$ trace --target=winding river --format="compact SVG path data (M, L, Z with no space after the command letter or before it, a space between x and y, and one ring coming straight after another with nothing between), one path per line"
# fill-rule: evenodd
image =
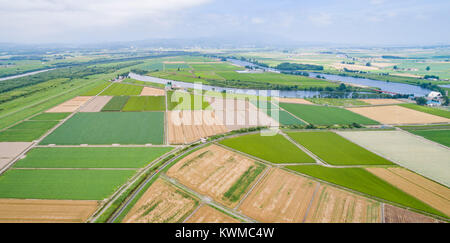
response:
M54 69L44 69L46 70L42 70L31 72L26 73L18 75L10 76L2 78L0 78L0 81L4 81L12 79L24 77L33 75L45 72L52 70Z

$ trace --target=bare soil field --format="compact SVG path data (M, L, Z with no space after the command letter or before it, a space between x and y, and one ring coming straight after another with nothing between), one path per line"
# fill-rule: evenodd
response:
M279 98L279 102L282 103L287 103L302 104L306 104L313 105L315 104L311 102L304 99L298 98Z
M361 99L359 100L367 103L371 105L387 105L396 104L400 104L405 103L399 100L393 99Z
M384 207L384 222L387 223L440 223L441 221L420 214L404 209L389 205L386 204Z
M361 65L345 64L337 63L338 64L334 64L331 66L337 69L341 70L345 68L349 70L360 71L374 71L379 70L379 68L370 66L371 67L367 66Z
M378 107L367 107L351 108L347 108L348 110L377 121L383 124L408 125L406 124L424 124L441 123L445 123L450 122L450 119L445 118L421 112L409 109L404 107L398 106L380 106Z
M94 213L98 206L98 201L79 201L57 200L35 200L13 199L0 199L0 223L80 223L84 222Z
M318 183L303 177L292 174L280 169L271 169L271 170L245 200L239 209L242 213L261 222L268 223L299 223L303 222L309 206L313 197L314 192L319 184Z
M91 96L80 96L72 99L63 103L48 110L45 112L52 113L59 113L70 112L74 112L82 106L89 100L93 97Z
M193 215L185 222L188 223L239 223L240 221L225 214L209 206L204 205Z
M255 166L255 162L251 159L216 145L212 145L199 150L187 156L172 167L167 173L168 176L175 178L181 183L186 186L201 194L206 195L223 204L231 207L236 205L245 192L250 186L253 181L248 181L245 185L240 179L248 171ZM235 194L238 200L232 200L227 196L233 188L239 188L230 194ZM241 182L241 184L235 184Z
M191 214L198 205L198 201L191 196L165 181L160 178L153 183L138 201L123 220L124 223L178 223L183 222L183 220Z
M168 139L170 144L180 144L191 143L200 139L219 134L225 133L229 131L222 123L216 115L214 111L207 110L205 111L171 111L167 113L168 121Z
M356 132L336 132L340 135L359 145L388 159L408 169L428 178L444 185L450 187L450 165L449 161L450 155L450 150L427 140L405 132L399 131L360 131Z
M103 108L112 98L112 96L97 96L92 100L80 109L80 112L100 112Z
M393 185L409 194L426 203L436 209L450 216L450 198L446 198L440 195L428 190L420 185L420 181L426 181L425 177L419 181L411 181L385 168L367 168L368 171ZM450 189L445 190L441 189L444 191L444 195L447 194Z
M165 96L165 91L162 89L153 88L149 87L144 87L140 95L141 96Z
M392 73L389 75L404 77L420 78L422 78L422 76L418 75L411 74L405 73Z
M327 185L321 185L315 196L305 222L310 223L377 223L381 222L381 203L353 194Z
M371 65L372 66L380 68L384 68L394 66L399 64L396 63L390 63L376 62L372 62Z
M4 168L9 162L21 153L27 148L31 145L31 143L23 142L0 142L0 169Z
M246 100L242 99L224 99L212 97L206 99L210 104L210 108L214 111L220 121L230 130L237 130L243 128L255 127L260 126L277 126L280 124L272 118L265 112L260 110L254 105L250 102Z

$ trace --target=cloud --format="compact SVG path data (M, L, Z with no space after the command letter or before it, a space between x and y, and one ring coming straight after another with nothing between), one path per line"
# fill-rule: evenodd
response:
M370 3L373 5L380 5L386 2L386 0L370 0Z
M308 16L309 21L318 26L327 26L333 23L331 15L327 13L321 12L322 13L313 14Z
M266 22L263 18L257 17L253 17L251 20L252 23L255 24L262 24Z

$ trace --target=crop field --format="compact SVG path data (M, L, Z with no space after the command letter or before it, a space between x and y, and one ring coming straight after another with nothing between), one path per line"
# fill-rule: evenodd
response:
M107 112L108 111L121 111L122 109L128 101L129 97L130 96L114 96L102 109L101 111Z
M400 165L417 173L442 184L448 187L450 186L450 176L448 172L450 169L450 163L447 162L450 157L450 151L446 148L422 138L413 135L406 132L398 131L371 131L369 132L338 132L338 134L361 146L382 156L388 158L395 163Z
M302 166L288 166L287 168L319 179L363 193L372 196L413 208L437 215L444 216L446 215L412 196L385 181L362 168L331 168L318 165L306 165Z
M0 223L83 223L94 213L98 206L98 201L80 201L58 200L34 200L12 199L0 199Z
M107 89L100 94L103 96L127 96L140 95L143 89L143 87L129 84L115 83L114 83Z
M107 103L111 100L112 96L96 96L98 97L94 97L90 102L83 106L80 110L80 112L100 112Z
M150 87L144 87L140 95L141 96L165 96L165 91L163 89L159 89Z
M59 127L42 141L42 144L75 145L85 144L98 145L123 144L163 144L164 138L164 112L125 112L113 113L104 112L100 113L78 113Z
M312 124L319 125L333 125L337 124L344 125L355 123L366 125L373 125L378 124L378 122L362 116L347 110L335 107L331 107L312 105L293 104L285 103L280 103L281 107L294 115Z
M287 112L283 110L278 110L278 118L275 118L277 117L273 114L277 111L266 109L260 109L260 111L261 111L267 114L267 115L271 117L280 124L285 126L294 125L306 125L304 122L293 116Z
M80 95L83 96L95 96L101 92L108 87L111 83L109 82L104 82L98 85L86 92Z
M72 113L43 113L28 119L31 121L59 121L64 119L70 115Z
M170 168L166 175L177 179L181 183L199 193L209 196L215 200L231 207L236 205L258 176L264 170L265 166L257 163L250 159L236 153L227 150L217 145L212 145L199 150L189 155Z
M23 142L0 142L0 169L4 168L8 163L24 151L30 146L31 146L31 143Z
M227 63L211 63L209 64L191 64L191 65L195 72L196 71L230 71L243 70L243 68Z
M385 169L387 168L367 168L367 170L373 174L395 186L405 192L417 198L445 214L450 218L450 189L430 181L413 173L401 168ZM411 180L413 178L416 180Z
M131 177L137 171L133 170L49 170L27 169L14 169L8 171L0 177L0 198L29 199L47 199L70 200L102 200L108 197Z
M341 99L323 98L311 98L307 100L315 104L323 105L338 106L342 106L346 107L351 106L356 106L369 105L369 104L361 100L353 99Z
M222 121L218 119L213 111L170 111L167 113L168 121L168 140L170 144L186 144L194 142L203 138L209 137L214 135L221 134L225 133L229 131L226 126L224 126Z
M59 123L59 121L24 121L15 126L11 127L4 131L0 132L0 142L31 142L38 139L43 136L46 132Z
M448 147L450 147L450 130L409 130L409 132L413 133L413 134L421 136L429 140L439 143Z
M446 123L450 122L450 119L433 115L410 109L400 106L379 106L375 107L369 107L351 108L347 108L348 110L377 121L383 124L400 124L398 125L407 124L423 124L442 123Z
M46 111L46 112L51 113L64 113L68 112L70 113L74 112L84 105L84 104L92 98L91 96L80 96L72 99L56 106Z
M338 189L325 185L321 185L315 195L305 221L307 223L377 223L381 222L381 203Z
M209 103L204 100L204 96L191 94L189 93L178 91L173 92L171 91L172 92L167 92L168 109L171 110L204 110L208 109L209 105ZM198 106L197 104L198 101Z
M165 96L131 96L128 100L124 107L123 106L122 111L164 111L166 110L165 101Z
M240 221L217 210L210 206L203 205L200 209L191 216L186 222L187 223L240 223Z
M449 119L450 119L450 111L447 110L434 108L425 106L421 106L414 104L403 104L399 106L401 106L410 109L426 113L431 114L437 116L443 117Z
M13 168L142 168L157 158L172 150L172 147L87 147L61 147L59 148L36 148L27 153L26 157L15 164Z
M245 200L239 208L242 213L261 222L267 223L271 222L282 223L299 223L303 222L314 193L318 186L317 182L289 173L280 169L272 169L255 188Z
M387 205L384 205L384 222L387 223L441 223L438 220L428 217L424 215L420 214L390 205L385 204Z
M291 163L315 163L315 160L309 156L299 148L281 135L271 136L261 136L261 134L251 134L253 135L248 135L231 138L222 141L219 143L231 148L276 164Z
M279 98L279 102L282 103L300 104L312 105L315 104L305 99L297 98Z
M400 104L405 103L399 100L393 99L361 99L360 101L367 103L371 105L387 105Z
M333 132L292 132L287 134L293 139L326 162L332 165L393 165L393 163L353 143Z
M129 212L122 222L127 223L180 223L192 213L199 204L198 200L192 196L161 179L157 179L148 189Z

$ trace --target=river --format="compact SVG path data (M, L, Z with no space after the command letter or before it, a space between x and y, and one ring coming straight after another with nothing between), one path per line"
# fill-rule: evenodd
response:
M53 69L46 69L44 70L36 71L18 75L10 76L2 78L0 78L0 81L4 81L17 78L29 76L45 72L52 70L55 70Z

